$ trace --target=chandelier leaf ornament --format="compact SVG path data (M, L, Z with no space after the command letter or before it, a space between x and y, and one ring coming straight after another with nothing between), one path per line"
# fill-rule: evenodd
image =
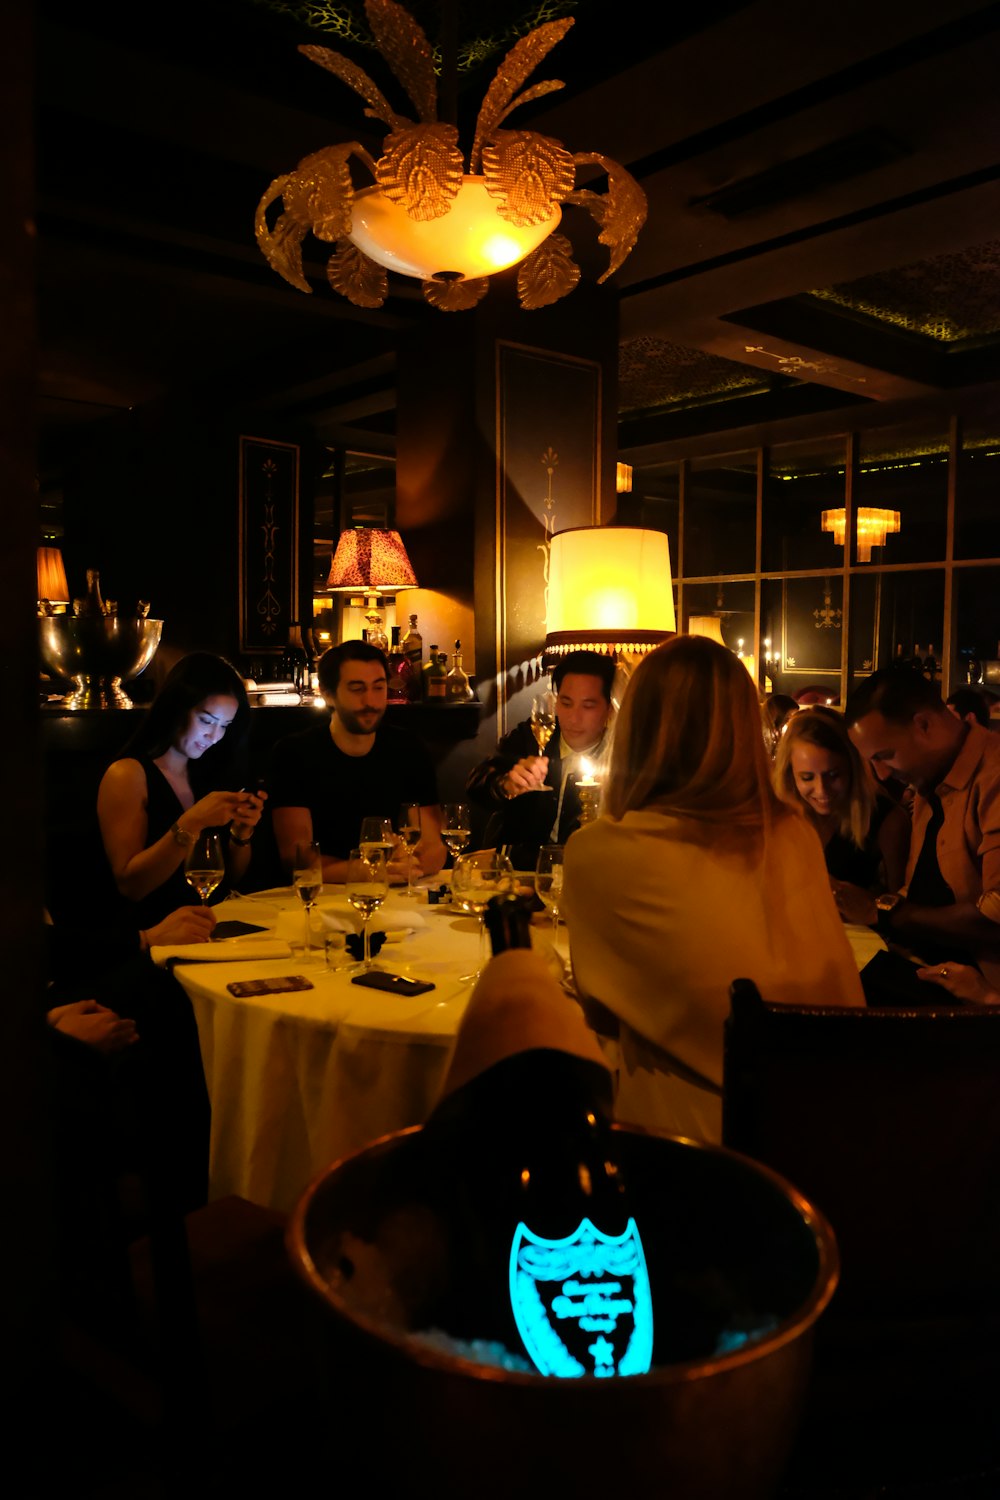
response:
M500 128L514 109L565 86L557 79L521 86L574 23L571 17L544 23L514 44L500 66L482 102L466 170L456 125L439 120L434 53L421 27L396 0L365 0L365 10L377 47L411 102L418 120L397 112L364 70L328 48L308 44L298 50L349 86L365 103L364 114L389 129L377 162L357 140L315 151L272 182L258 204L255 226L258 245L271 267L300 291L312 291L303 269L303 243L308 232L334 247L326 272L331 288L359 307L382 307L389 290L387 270L421 280L426 301L443 312L470 309L486 295L491 273L519 264L518 295L524 309L544 307L569 294L581 279L569 239L558 231L564 204L589 211L610 254L601 283L615 273L633 249L648 212L644 192L623 166L598 153L572 154L561 142L533 131ZM607 178L607 192L575 187L577 169L598 168ZM355 188L351 161L368 171L373 185ZM281 210L271 223L268 214L280 199Z

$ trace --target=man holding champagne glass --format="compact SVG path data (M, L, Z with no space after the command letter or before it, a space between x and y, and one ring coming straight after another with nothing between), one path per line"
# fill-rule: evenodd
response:
M496 842L509 845L515 869L533 869L541 845L562 844L579 825L580 801L576 787L582 760L601 763L609 747L608 725L611 713L611 692L615 669L613 659L591 651L575 651L562 658L552 674L553 693L536 695L531 717L521 722L499 742L496 752L472 771L466 787L470 800L493 811L500 822Z

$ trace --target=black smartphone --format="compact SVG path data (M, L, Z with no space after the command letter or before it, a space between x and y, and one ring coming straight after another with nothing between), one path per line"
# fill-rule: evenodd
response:
M315 986L303 976L291 975L272 978L264 978L232 982L226 985L228 992L237 997L251 997L295 991L308 990Z
M378 989L403 996L415 996L434 989L435 985L430 982L423 982L379 971L370 971L353 977L351 983L358 985Z

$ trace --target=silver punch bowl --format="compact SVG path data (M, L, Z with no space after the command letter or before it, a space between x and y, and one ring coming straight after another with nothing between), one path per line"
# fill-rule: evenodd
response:
M40 618L40 649L44 666L56 676L74 682L76 689L65 705L71 709L132 708L132 701L122 689L122 682L135 678L150 664L160 643L163 620L133 617L54 615Z

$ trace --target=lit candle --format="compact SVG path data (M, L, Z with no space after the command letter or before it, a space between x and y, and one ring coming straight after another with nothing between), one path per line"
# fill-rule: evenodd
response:
M590 762L586 757L581 757L580 764L580 769L582 773L576 784L580 787L597 787L599 783L594 775L594 768Z

